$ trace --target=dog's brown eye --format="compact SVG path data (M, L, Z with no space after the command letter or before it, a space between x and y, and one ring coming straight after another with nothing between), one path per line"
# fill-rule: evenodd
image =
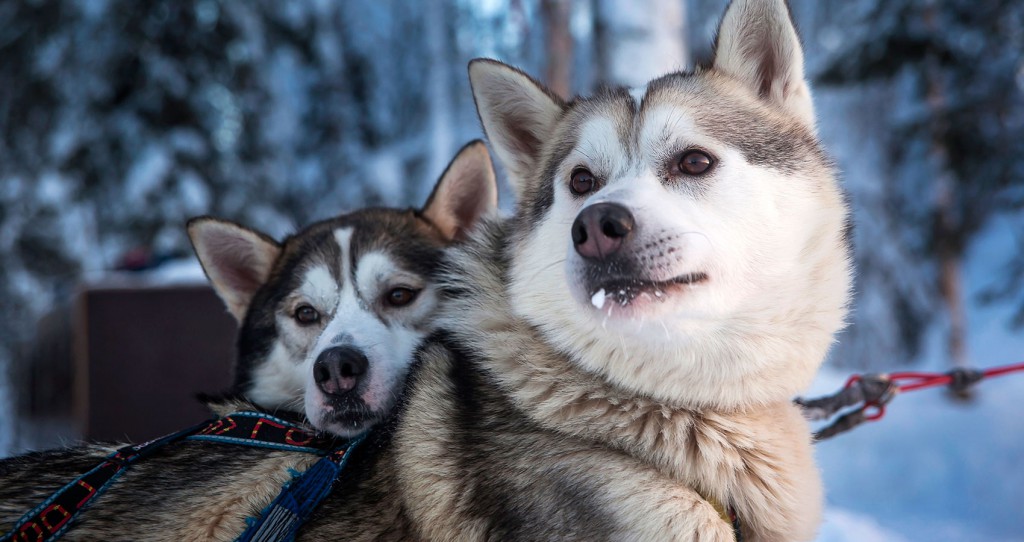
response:
M591 172L584 168L577 168L572 172L570 182L570 188L573 194L580 195L584 195L593 191L596 187L596 180Z
M411 303L416 297L419 291L404 287L397 287L388 291L385 296L385 302L392 307L403 307Z
M303 325L309 325L318 322L320 318L320 314L311 306L307 304L304 304L297 307L294 313L294 317L297 322Z
M678 167L681 173L689 175L701 175L707 172L713 166L713 160L709 155L701 151L693 150L685 153L680 159L678 163Z

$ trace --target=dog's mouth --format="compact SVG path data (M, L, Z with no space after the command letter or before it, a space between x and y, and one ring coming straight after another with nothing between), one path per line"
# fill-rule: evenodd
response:
M671 292L680 287L692 286L707 281L709 277L706 273L698 272L684 274L665 281L652 281L634 278L626 279L614 279L602 282L590 291L590 303L599 310L604 309L611 302L623 307L629 305L639 298L656 301L665 301Z
M353 398L347 397L343 400L328 400L320 408L318 413L311 417L314 426L321 430L342 436L352 436L379 422L383 417L381 413L369 407L360 401Z
M343 410L325 410L318 421L318 423L313 424L321 430L334 434L346 437L352 436L361 432L379 422L382 418L376 413L367 411Z

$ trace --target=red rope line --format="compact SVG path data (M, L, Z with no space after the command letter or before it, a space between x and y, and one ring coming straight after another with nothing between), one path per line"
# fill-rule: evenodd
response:
M1024 363L1020 363L1016 364L991 368L983 371L983 375L987 378L988 377L1000 376L1006 374L1015 372L1024 371Z
M951 384L954 381L951 375L943 373L911 372L896 372L889 375L890 379L898 383L902 380L914 380L905 384L899 384L898 391L903 392ZM989 378L999 376L1015 372L1024 371L1024 363L1015 364L991 368L981 371L982 377Z
M954 376L950 373L939 373L906 371L891 373L885 376L895 384L895 392L905 392L934 387L949 385L954 383ZM981 378L985 379L1024 371L1024 362L1010 365L994 367L980 371ZM883 402L874 401L865 403L865 411L864 418L871 421L878 420L884 416L887 399ZM861 379L861 375L853 375L847 380L846 387L852 386Z

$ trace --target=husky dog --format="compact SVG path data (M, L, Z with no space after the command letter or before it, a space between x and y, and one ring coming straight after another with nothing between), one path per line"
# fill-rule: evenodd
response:
M280 243L259 232L210 217L191 220L187 228L197 254L213 286L240 324L234 391L210 403L221 415L237 410L254 410L302 419L304 373L314 371L322 405L331 415L322 425L339 436L352 436L385 418L394 405L417 345L433 330L439 301L436 275L443 248L461 239L483 214L495 208L497 188L488 152L480 141L465 146L445 172L422 210L365 209L314 224ZM305 470L317 457L307 454L198 442L178 442L127 470L112 487L81 515L81 521L64 536L70 540L233 540L245 529L245 518L257 516L292 476L293 469ZM36 453L0 461L0 535L23 514L60 487L90 469L121 445L93 445ZM309 359L308 352L321 335L319 355Z
M376 484L393 484L396 497L386 510L415 537L434 540L734 540L736 527L724 511L734 512L744 541L812 540L820 521L823 498L808 426L790 398L809 383L844 321L851 279L846 206L831 163L820 146L799 41L784 0L734 0L722 17L712 65L655 79L642 89L612 90L566 102L520 71L491 60L472 61L469 77L483 127L519 199L511 220L487 222L469 244L450 250L442 330L425 344L409 382L391 443L374 469ZM347 526L338 536L371 539L360 523L338 517L372 518L372 511L350 508L324 512L323 521ZM316 423L321 415L314 400L306 414Z
M366 209L314 224L280 244L263 235L229 222L204 217L189 221L189 234L210 281L241 326L234 388L262 408L302 412L307 355L319 338L318 355L307 360L316 376L316 392L332 418L323 428L340 436L355 436L385 417L394 405L415 349L434 327L438 298L433 280L443 247L462 238L481 216L496 208L497 188L489 154L482 142L474 141L462 149L442 177L422 210Z

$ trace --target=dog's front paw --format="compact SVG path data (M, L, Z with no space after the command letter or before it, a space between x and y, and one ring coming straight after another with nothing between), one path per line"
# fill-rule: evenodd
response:
M686 490L671 497L659 499L641 513L635 514L622 536L614 537L617 539L643 541L656 540L670 540L676 542L735 542L735 536L732 524L727 522L712 505L690 490Z
M723 518L717 509L706 501L702 501L699 512L696 515L699 522L690 538L674 538L677 540L693 540L697 542L735 542L736 540L734 528L732 524Z

